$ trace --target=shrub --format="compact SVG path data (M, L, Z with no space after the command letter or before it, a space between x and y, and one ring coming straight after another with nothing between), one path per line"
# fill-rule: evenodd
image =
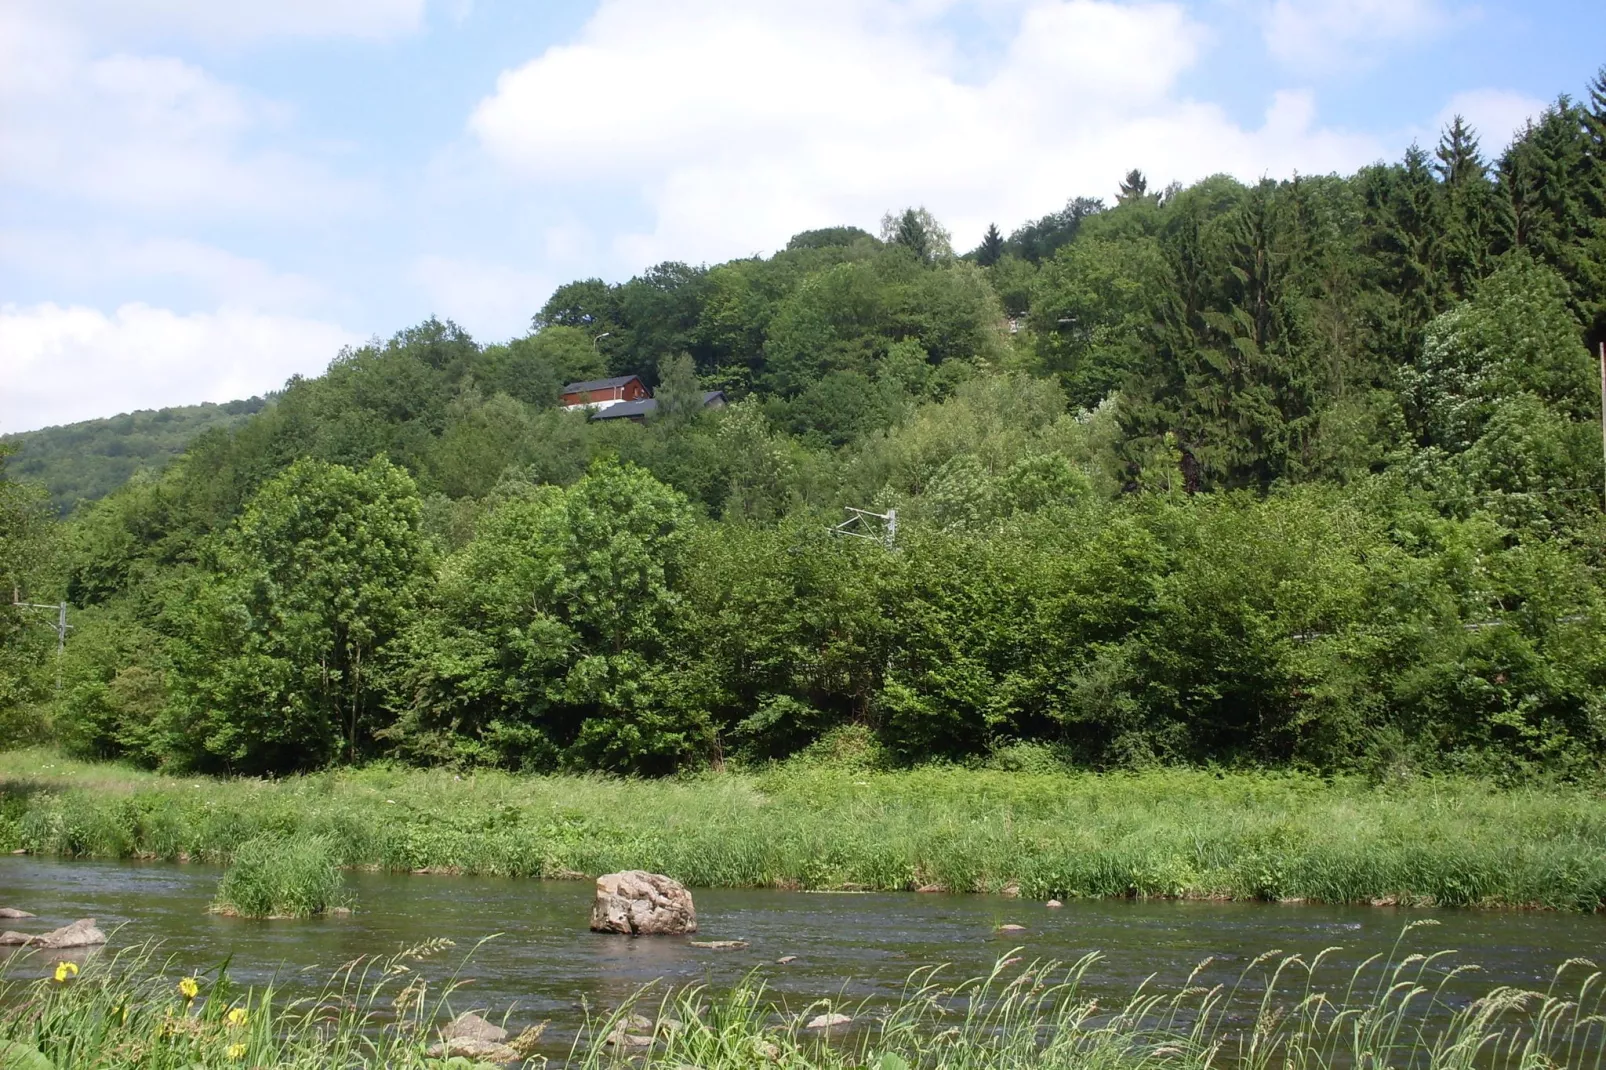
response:
M336 865L334 850L329 841L320 836L300 835L289 838L259 836L241 843L222 879L212 908L216 913L255 918L281 917L302 918L318 915L346 904L342 875Z

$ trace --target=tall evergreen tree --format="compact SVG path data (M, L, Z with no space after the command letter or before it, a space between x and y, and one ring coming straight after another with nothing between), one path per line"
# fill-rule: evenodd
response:
M986 267L997 263L1002 257L1004 250L1004 240L995 224L990 223L976 254L976 262L980 265Z
M1434 166L1443 187L1443 230L1439 253L1448 285L1459 298L1470 296L1473 283L1486 272L1494 213L1493 190L1476 134L1459 114L1444 131L1435 153L1438 163Z
M1128 172L1120 184L1117 198L1118 202L1123 204L1140 199L1146 195L1148 185L1146 177L1140 169L1135 168Z

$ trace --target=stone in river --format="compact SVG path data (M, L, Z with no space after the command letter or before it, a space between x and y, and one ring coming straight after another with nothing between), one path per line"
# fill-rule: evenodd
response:
M689 941L690 946L706 949L717 950L729 950L742 949L749 946L749 942L744 940L717 940L713 941Z
M652 1042L652 1037L636 1034L631 1034L621 1028L608 1035L603 1042L607 1046L617 1048L637 1048L650 1046Z
M0 907L0 919L23 919L36 917L34 914L16 908Z
M1063 907L1063 903L1056 899L1050 899L1044 904L1048 908L1059 908Z
M997 926L997 931L1004 933L1012 933L1025 931L1026 927L1019 924L1008 923Z
M44 934L33 935L10 931L0 933L0 946L30 946L43 949L60 950L102 945L107 939L104 933L96 927L94 918L77 920L69 925Z
M442 1030L442 1037L448 1040L465 1038L497 1043L505 1042L508 1035L506 1030L495 1025L479 1015L471 1012L463 1012Z
M805 1028L812 1029L828 1029L835 1026L851 1024L852 1017L839 1013L829 1013L817 1016L808 1021Z
M481 1040L470 1037L453 1037L431 1046L426 1053L433 1058L460 1057L488 1063L505 1064L520 1061L523 1057L517 1050L507 1044Z
M797 956L793 955L787 955L776 960L778 964L785 965L796 961Z
M637 870L604 875L598 878L590 925L591 931L637 935L686 934L698 931L692 896L683 885L665 876Z

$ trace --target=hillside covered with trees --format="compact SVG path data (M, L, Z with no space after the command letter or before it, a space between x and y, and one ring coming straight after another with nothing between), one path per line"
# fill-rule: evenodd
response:
M1581 101L1562 98L1496 157L1458 120L1435 147L1355 173L1243 184L1226 176L1157 191L1134 171L1114 204L1083 198L960 256L927 212L893 213L877 237L852 227L802 232L776 255L701 267L666 262L620 285L585 279L558 288L517 340L486 345L435 319L339 357L237 427L208 430L169 468L53 522L43 496L5 483L0 577L37 601L69 600L73 624L56 696L51 632L0 609L0 722L13 738L52 737L77 754L204 771L270 773L369 759L654 773L787 755L845 724L875 733L894 760L969 759L1032 742L1088 767L1207 763L1593 777L1606 750L1606 542L1596 346L1606 337L1606 70ZM660 400L653 420L593 422L557 404L566 381L639 373ZM899 513L892 542L831 535L848 505ZM698 391L716 389L732 404L704 412Z
M141 410L116 416L0 436L0 445L9 445L15 450L5 461L5 472L11 479L43 483L57 512L64 516L80 503L99 500L139 474L155 474L184 452L191 440L208 430L235 426L268 405L268 399L253 398L222 403Z

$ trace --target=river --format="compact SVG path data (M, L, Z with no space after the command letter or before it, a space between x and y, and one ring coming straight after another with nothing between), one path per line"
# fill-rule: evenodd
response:
M484 937L500 933L474 953L461 975L471 983L454 1000L454 1009L485 1008L517 1027L550 1018L554 1043L571 1036L586 1007L611 1008L647 982L734 984L756 969L773 993L800 1007L816 997L892 1000L915 967L950 962L957 977L981 973L1017 945L1024 957L1074 960L1093 950L1105 956L1088 974L1087 990L1102 1001L1121 1000L1152 974L1164 989L1179 986L1200 959L1215 957L1207 978L1231 982L1255 956L1272 949L1312 956L1326 947L1341 947L1326 978L1334 985L1366 956L1390 952L1406 922L1431 918L1437 925L1412 931L1404 944L1407 951L1459 950L1454 962L1476 962L1483 969L1451 987L1465 998L1503 983L1543 989L1561 962L1576 955L1606 962L1606 918L1580 914L1160 901L1074 901L1059 909L1003 897L913 894L821 894L767 890L695 889L701 940L746 940L746 949L718 951L692 947L684 937L628 938L587 932L592 882L359 873L347 875L357 903L353 915L303 921L250 921L207 914L220 870L202 865L65 861L17 857L0 859L0 904L34 911L38 921L8 924L33 931L95 916L117 947L158 939L177 972L212 968L228 956L231 977L256 984L275 976L321 979L343 962L445 936L457 943L436 969L456 964ZM59 954L12 967L41 973ZM1002 924L1025 925L1025 932L999 933Z

